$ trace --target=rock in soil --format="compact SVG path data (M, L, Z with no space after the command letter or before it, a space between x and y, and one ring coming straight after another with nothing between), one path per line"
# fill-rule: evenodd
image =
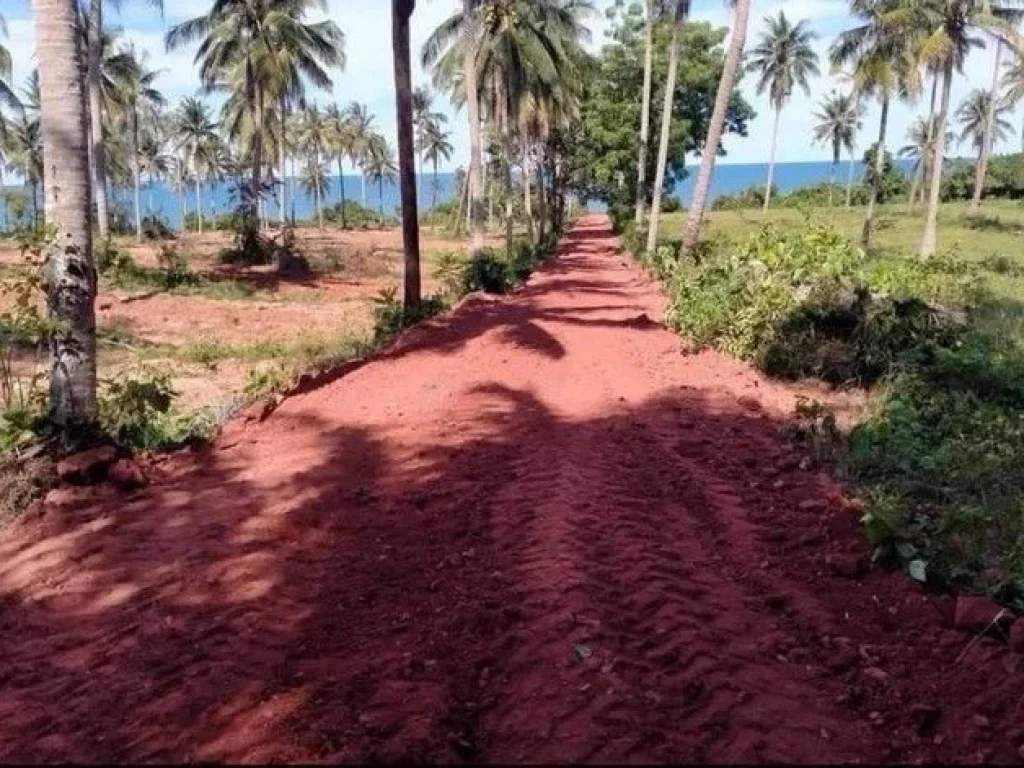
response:
M833 572L841 576L853 579L858 578L866 572L867 566L867 561L865 556L860 554L833 554L826 557L826 562Z
M112 446L100 446L68 457L59 462L57 469L59 479L63 482L76 485L85 485L98 482L102 480L108 469L117 457L117 450Z
M958 629L976 633L984 632L997 623L1008 623L1013 618L1002 606L987 598L975 596L961 596L957 598L954 616L954 626Z
M1011 650L1019 654L1024 654L1024 618L1018 618L1011 627L1009 637L1009 643Z
M115 463L108 473L108 480L123 491L132 491L145 487L149 483L147 478L137 463L129 459L121 459Z

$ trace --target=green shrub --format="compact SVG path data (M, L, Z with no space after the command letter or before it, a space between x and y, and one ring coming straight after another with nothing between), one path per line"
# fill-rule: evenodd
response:
M172 412L172 404L178 393L173 389L169 374L144 369L107 382L104 390L99 399L99 417L102 428L119 445L133 451L167 450L194 441L207 439L216 426L216 417L212 410L207 409L190 415L180 415Z
M374 341L379 344L384 342L404 329L443 312L448 306L443 297L438 295L429 296L422 298L417 312L407 311L402 301L398 299L395 288L390 288L381 291L374 300L374 316L375 320Z
M467 260L462 253L454 251L445 251L436 255L434 262L433 277L441 284L443 292L452 299L460 298L464 294L465 284L465 272Z
M515 282L507 260L494 250L488 248L480 251L472 256L467 263L464 274L464 292L471 292L480 290L492 293L506 293L511 289Z

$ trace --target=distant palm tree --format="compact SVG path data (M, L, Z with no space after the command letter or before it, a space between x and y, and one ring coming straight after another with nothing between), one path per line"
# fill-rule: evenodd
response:
M930 128L927 119L923 118L916 119L907 132L907 143L897 151L897 155L912 161L916 179L921 179L926 186L930 181L931 175L931 165L934 159L934 149L937 138L936 117L932 117ZM953 134L947 131L944 141L945 146L951 145L955 138Z
M986 143L993 141L1004 141L1013 128L1005 116L1012 111L1012 106L1001 99L995 98L991 91L980 89L973 89L955 112L960 128L959 142L968 142L979 155L979 161L975 171L980 176L982 169L981 158L985 150Z
M0 195L3 199L3 222L8 223L7 199L3 196L5 167L8 161L6 145L7 139L7 125L5 116L1 108L5 106L17 112L21 110L21 105L10 83L12 72L12 57L9 50L3 45L2 40L7 37L8 33L6 22L2 14L0 14Z
M692 253L698 242L706 207L716 160L719 152L729 105L740 73L747 30L750 6L750 0L730 0L735 12L730 39L704 146L702 152L701 164L698 174L683 236L682 253L686 255Z
M881 106L879 128L873 171L870 175L869 196L861 236L862 244L867 247L870 241L886 152L885 145L890 107L893 98L913 98L921 89L918 53L921 36L893 28L887 21L887 14L902 7L904 0L852 0L851 10L858 23L851 29L840 34L830 49L830 59L835 69L851 64L854 91L858 98L873 97L879 99Z
M372 181L379 184L379 210L382 225L385 219L384 208L384 182L393 183L397 177L398 169L393 148L381 134L371 134L368 139L366 152L363 166L365 175Z
M59 229L47 257L47 303L51 320L57 322L59 330L50 335L50 419L64 428L96 421L96 349L95 314L96 273L93 258L91 216L91 189L88 159L88 131L85 90L82 75L85 63L79 31L79 12L76 0L36 0L33 5L40 78L41 123L44 152L49 161L45 166L46 220Z
M204 165L210 154L211 143L217 140L217 126L212 120L207 106L196 98L190 97L183 100L178 110L175 126L175 132L179 145L186 153L191 162L194 178L197 213L198 232L202 234L203 226L202 185Z
M345 159L353 157L355 144L355 133L352 124L347 115L343 114L336 104L332 104L327 109L325 116L328 126L328 140L327 147L329 154L333 155L337 165L339 185L339 201L342 229L346 228L345 196L344 173L343 163Z
M1007 64L1000 83L1005 91L1005 98L1008 103L1018 105L1024 101L1024 54L1014 51L1014 57ZM1021 136L1022 143L1021 148L1024 153L1024 129L1022 129Z
M820 105L820 111L813 114L817 122L813 129L813 138L816 143L828 146L832 149L832 163L830 167L829 186L829 205L833 205L833 193L835 182L836 171L840 162L843 149L850 153L854 152L855 140L860 124L860 110L857 99L851 94L844 94L833 91Z
M302 170L301 182L304 190L313 196L319 229L323 229L322 201L327 187L327 175L323 164L314 153L309 153L306 157Z
M810 91L808 80L813 76L819 75L818 58L811 43L818 35L806 28L806 20L791 24L784 11L780 11L777 17L765 17L766 31L762 33L757 46L752 50L747 69L759 76L756 91L760 94L768 91L770 103L775 112L773 127L768 176L766 183L763 210L767 211L770 203L781 111L789 100L795 87L800 87L809 97Z
M299 131L298 144L307 157L305 180L316 179L326 179L323 164L331 138L331 127L326 119L315 104L302 113ZM307 190L311 189L314 194L315 209L319 227L323 229L323 197L327 186L318 184L311 187L307 184Z
M436 207L438 187L438 167L441 160L450 161L454 150L451 140L451 131L445 131L438 125L431 125L419 138L419 149L425 161L431 163L433 168L433 175L431 208Z
M366 207L366 182L364 170L371 138L374 134L374 117L365 105L353 102L347 109L347 118L351 126L353 137L353 148L354 152L353 161L361 172L361 178L362 206Z

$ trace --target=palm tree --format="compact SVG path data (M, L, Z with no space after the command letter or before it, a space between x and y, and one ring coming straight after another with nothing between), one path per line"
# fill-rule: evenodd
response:
M324 178L323 159L327 152L331 137L329 121L325 120L318 107L314 104L302 114L298 139L299 145L308 157L307 171L314 168L318 171L314 178ZM322 200L325 187L317 186L313 187L318 225L322 230L323 226ZM307 173L306 178L311 178L315 176Z
M264 144L268 142L268 109L299 93L304 78L321 87L328 87L331 82L326 69L344 65L344 36L332 21L308 22L304 18L310 10L327 11L326 0L215 0L208 13L176 25L165 35L168 49L176 49L200 40L195 60L200 67L200 77L206 89L225 89L231 94L225 106L225 129L229 135L241 141L250 167L249 216L255 221L263 192L262 171L264 163Z
M41 122L44 154L52 160L45 165L46 219L59 229L47 262L48 308L57 329L50 335L50 413L55 422L64 427L96 421L96 362L95 303L96 281L92 245L90 177L88 163L88 131L85 92L82 79L83 61L76 0L36 0L34 7L37 55L40 68Z
M644 190L650 127L650 105L652 89L652 78L656 0L645 0L645 43L644 74L641 109L641 121L638 156L637 186L635 204L635 225L638 229L643 226L644 204Z
M1008 11L1009 0L928 0L898 7L887 14L887 21L897 34L921 36L920 58L925 65L942 74L941 100L935 128L937 137L933 147L932 174L930 185L926 220L919 249L921 258L928 258L935 254L937 243L937 226L940 198L942 160L945 154L945 146L952 82L955 72L961 71L971 49L984 47L984 41L975 33L982 30L992 31L1007 39L1017 40L1017 35L1003 17Z
M1005 91L1005 98L1008 104L1019 105L1024 99L1024 55L1014 49L1014 58L1007 63L1001 81L1002 86ZM1022 130L1022 152L1024 152L1024 130Z
M393 183L398 172L394 151L385 138L379 134L371 134L367 143L367 149L363 169L366 176L372 181L379 184L379 209L382 226L385 219L384 206L384 182Z
M409 35L410 18L415 8L415 0L392 0L392 46L395 82L402 225L404 258L403 302L405 310L414 314L418 312L421 298L419 226L417 204L413 94L411 79L411 59ZM421 119L429 120L429 98L421 114Z
M198 227L198 232L202 235L203 227L202 186L204 164L210 153L211 146L217 139L217 125L212 121L207 106L196 98L190 97L183 100L179 108L175 126L175 131L180 147L191 160L194 177Z
M7 125L3 110L4 105L16 111L20 111L21 105L10 83L12 72L12 57L9 50L3 45L2 40L8 36L5 18L0 13L0 195L3 199L4 213L3 220L6 225L8 221L7 200L3 196L4 184L4 172L7 161L7 152L6 148L7 136Z
M419 149L425 161L432 163L433 173L431 208L436 207L438 187L438 167L441 160L450 161L454 150L453 146L450 140L451 132L442 130L439 125L430 125L420 137Z
M669 46L669 59L662 113L660 141L647 237L646 250L648 254L652 253L657 242L661 203L668 152L678 66L678 60L681 32L689 10L689 0L677 0L673 16L671 40Z
M920 180L926 185L930 183L931 173L931 165L934 159L934 149L937 133L935 125L936 120L933 116L930 127L926 118L918 118L907 131L907 143L897 151L898 156L906 158L913 162L915 180ZM954 135L947 131L944 141L945 146L949 146L955 139ZM914 196L912 193L911 206Z
M903 0L852 0L851 9L859 24L840 35L830 50L830 58L835 69L852 64L852 78L855 92L860 97L877 97L881 104L879 132L869 193L869 198L862 230L862 243L866 248L869 244L884 163L886 134L892 97L910 98L920 90L919 65L917 57L918 35L896 30L886 22L886 14L900 7Z
M775 113L772 136L769 167L765 190L763 211L767 212L771 197L780 117L782 109L791 97L794 87L799 86L809 97L810 91L808 81L810 77L819 75L818 58L811 43L818 35L806 28L806 20L793 25L782 10L777 16L764 18L768 29L763 32L747 66L748 70L758 74L757 92L761 94L768 90L770 103Z
M345 157L353 157L355 142L355 135L351 121L342 112L336 104L332 104L327 109L325 116L328 126L327 150L333 156L337 163L339 186L339 201L342 230L346 225L344 171L343 164Z
M686 255L692 253L698 242L717 156L719 152L728 108L740 73L747 30L750 5L750 0L733 0L735 13L729 44L703 149L701 162L683 236L682 253Z
M314 207L319 228L323 229L322 201L327 187L327 175L323 164L315 154L308 153L302 169L301 183L305 191L314 197Z
M158 108L165 104L164 96L152 85L161 72L147 69L148 52L143 52L141 57L137 55L133 43L122 50L113 65L116 93L114 97L120 109L126 118L130 143L132 173L134 188L134 212L137 238L140 242L142 238L141 209L141 184L139 115L142 110L149 108Z
M813 138L816 143L831 147L832 151L832 163L830 167L829 186L829 205L833 205L833 194L836 172L841 159L841 155L843 148L852 154L859 121L859 111L856 100L852 94L842 94L834 91L820 104L820 111L813 114L818 123L813 127Z
M477 51L482 29L480 7L483 0L463 0L462 7L439 25L424 44L421 54L423 67L436 66L435 72L441 69L441 60L448 59L452 62L446 69L450 72L453 99L464 101L467 108L470 142L468 185L469 204L468 213L471 240L470 251L475 255L485 247L484 226L484 194L483 127L480 117L480 91L481 79L477 63Z
M353 102L347 109L347 117L351 127L353 138L353 162L361 171L361 182L362 204L366 208L366 183L365 175L362 171L366 163L371 138L374 134L374 117L365 105Z
M1013 128L1005 116L1012 111L1012 106L1000 99L992 91L973 89L958 108L956 115L961 131L959 137L960 143L969 142L979 156L975 182L976 194L979 181L984 184L984 165L982 161L987 149L993 141L1004 141Z

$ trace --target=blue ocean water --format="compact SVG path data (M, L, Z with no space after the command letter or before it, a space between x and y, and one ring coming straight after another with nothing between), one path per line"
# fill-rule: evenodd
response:
M186 211L196 211L195 188L185 190L183 197L162 182L143 186L142 195L143 214L163 217L172 228L178 228L182 201ZM716 166L711 186L711 202L721 195L732 194L765 182L768 164L720 164ZM389 214L395 213L399 205L399 192L396 184L389 182L379 185L355 175L344 175L345 199L362 203L375 210L382 209ZM828 181L831 169L830 162L777 163L773 180L780 191L785 192ZM451 199L458 194L455 174L437 174L436 183L432 173L419 175L418 196L421 210ZM230 211L235 205L230 186L221 183L204 187L201 195L204 216L218 215ZM313 197L299 187L296 191L294 202L295 217L299 220L310 219L315 215ZM690 204L696 179L697 165L690 165L687 177L677 185L676 194L685 206ZM133 191L129 189L114 191L114 202L128 215L132 212ZM337 176L331 176L324 205L333 205L340 200L340 187ZM849 162L842 162L836 171L836 183L845 184L849 170ZM268 209L271 220L277 220L278 204L276 197L269 201ZM860 180L864 170L863 162L857 161L853 169L855 182ZM0 204L0 230L9 224L5 207Z

